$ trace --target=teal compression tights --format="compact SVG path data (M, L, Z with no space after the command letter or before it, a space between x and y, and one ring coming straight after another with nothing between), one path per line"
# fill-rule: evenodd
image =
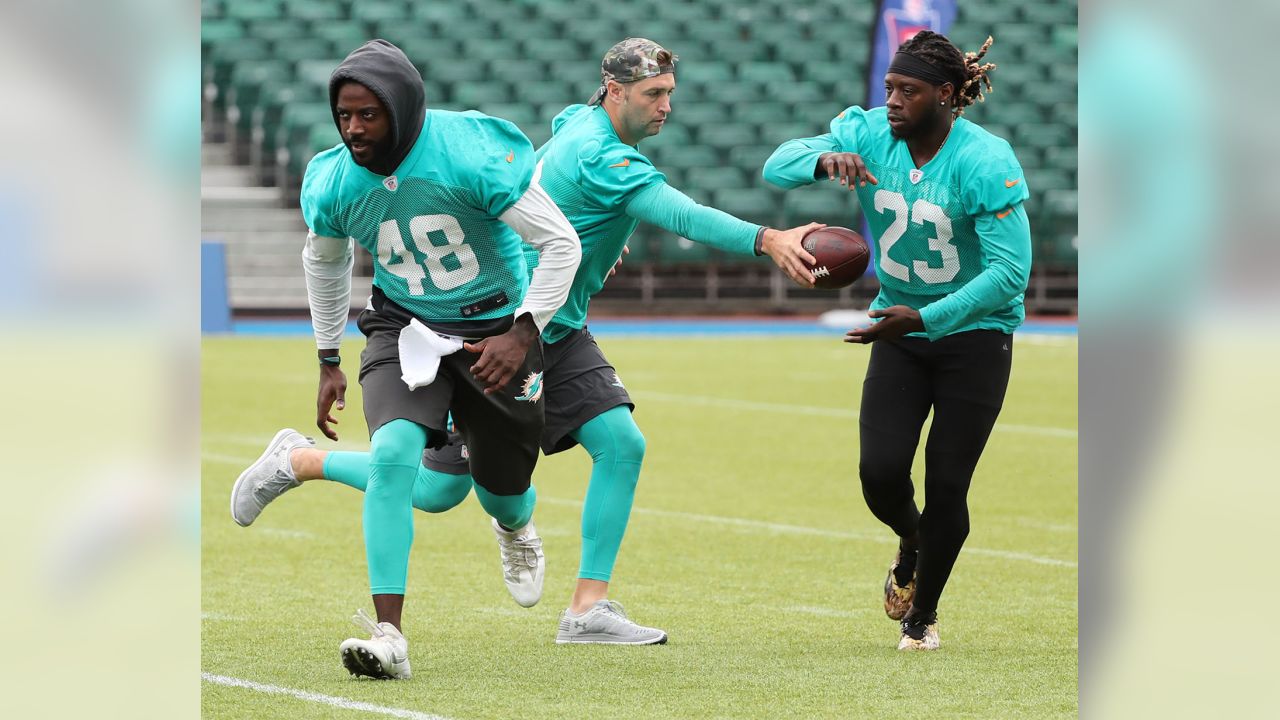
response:
M412 507L430 513L442 513L461 503L471 491L473 483L470 474L451 474L435 471L418 464L412 491ZM508 496L493 495L478 485L474 488L484 510L505 527L517 529L527 524L532 515L536 500L536 492L532 486L522 495ZM326 457L323 469L323 477L366 492L371 474L370 453L332 452Z
M404 594L414 530L411 499L421 457L427 438L426 428L407 420L396 419L379 428L372 434L368 473L368 484L364 501L363 524L371 594Z
M609 581L628 521L645 449L645 441L628 408L620 406L594 417L571 435L592 455L593 468L582 517L582 551L579 578ZM412 506L431 514L448 510L464 500L472 487L470 475L452 475L418 466L412 492ZM531 517L535 500L533 487L521 496L495 496L476 485L476 493L484 509L509 529L523 527ZM332 451L326 458L323 470L325 478L365 491L371 475L370 454Z

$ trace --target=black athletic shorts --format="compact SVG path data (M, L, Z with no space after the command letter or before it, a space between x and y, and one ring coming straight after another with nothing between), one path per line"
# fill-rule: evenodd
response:
M443 357L436 379L431 385L411 391L401 378L398 341L400 332L413 316L380 294L375 292L373 309L363 310L356 323L368 342L362 354L359 379L363 390L364 410L370 434L394 419L408 419L428 429L428 447L443 447L448 439L446 424L450 415L469 452L470 470L476 482L495 495L518 495L528 489L538 453L538 442L544 426L544 401L538 392L525 392L526 386L536 390L542 382L542 351L540 342L530 349L523 366L504 390L485 396L484 387L469 371L479 355L462 350ZM501 323L489 323L482 334L468 334L482 325L434 327L462 337L477 338L499 334L511 326L511 317Z
M545 369L544 399L546 421L541 440L542 451L548 455L571 448L577 444L570 434L593 418L612 408L624 405L633 410L634 405L613 366L609 364L590 332L585 328L574 331L557 342L544 345ZM465 474L468 470L469 447L457 433L451 433L446 446L428 449L424 454L423 464L434 470L451 474Z

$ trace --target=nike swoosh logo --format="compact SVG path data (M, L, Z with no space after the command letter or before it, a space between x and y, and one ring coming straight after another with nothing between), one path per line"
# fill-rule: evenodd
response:
M1021 178L1013 180L1006 180L1005 183L1006 188L1011 188L1015 186L1020 182L1021 182Z
M508 157L507 155L506 161L509 163L513 162L514 158L514 151L510 151Z
M998 219L1003 219L1012 213L1012 208L1010 208L1001 213L999 212L995 214Z
M628 167L630 163L629 158L618 163L608 166L611 168L617 168Z

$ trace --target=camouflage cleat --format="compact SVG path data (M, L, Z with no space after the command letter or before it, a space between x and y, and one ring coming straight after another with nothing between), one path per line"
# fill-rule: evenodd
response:
M901 621L906 615L910 608L915 595L916 584L914 570L911 579L905 586L899 586L895 573L902 560L902 554L900 550L887 574L884 590L884 606L887 616L896 621Z
M919 616L902 620L901 638L898 646L898 650L937 650L940 646L940 640L938 635L936 614L932 613L926 616Z

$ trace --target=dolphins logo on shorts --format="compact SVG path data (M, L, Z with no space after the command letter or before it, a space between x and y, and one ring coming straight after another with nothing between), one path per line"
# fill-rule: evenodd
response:
M514 398L519 401L530 402L536 402L541 398L543 389L543 372L533 372L524 381L521 390L521 394Z

